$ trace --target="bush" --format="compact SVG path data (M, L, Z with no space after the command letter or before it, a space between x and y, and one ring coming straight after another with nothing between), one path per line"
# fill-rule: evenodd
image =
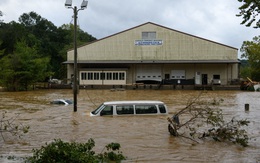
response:
M70 163L74 162L79 163L87 163L85 162L91 163L108 162L110 161L119 162L125 159L125 158L119 150L120 148L120 144L116 143L111 143L106 146L106 151L103 153L96 155L94 151L93 150L94 145L95 147L95 143L93 139L89 139L87 143L65 142L59 139L58 139L53 142L49 144L46 143L46 146L43 146L39 149L33 149L33 155L32 157L28 157L25 162L30 163Z

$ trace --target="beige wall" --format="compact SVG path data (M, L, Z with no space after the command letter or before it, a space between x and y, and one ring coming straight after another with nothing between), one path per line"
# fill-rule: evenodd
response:
M200 72L202 74L207 74L208 76L208 83L210 84L213 75L220 75L222 85L226 85L230 83L232 79L238 79L237 73L238 69L238 68L237 64L161 64L162 79L163 78L164 79L165 74L171 74L172 69L173 70L185 70L185 75L186 79L193 79L195 78L195 74L196 72ZM135 83L136 73L136 65L134 64L133 64L126 65L130 68L129 69L121 70L126 71L126 84L133 84ZM73 75L73 66L68 66L68 77L69 79L72 73ZM88 69L79 69L79 71L88 71ZM115 85L118 83L110 83L110 85ZM85 85L85 83L81 83L79 84ZM117 70L119 69L115 69L115 71Z
M172 69L173 70L185 70L186 79L193 79L195 78L195 74L196 72L200 72L202 74L207 74L208 76L208 83L210 84L211 81L213 77L213 75L220 75L221 80L221 84L226 85L230 83L232 79L237 79L238 77L236 73L237 71L237 64L162 64L162 76L164 80L164 74L170 74ZM136 66L132 64L127 72L127 84L131 84L135 83L135 76L136 78L135 70Z
M238 58L237 49L232 47L187 34L151 23L147 23L136 27L116 34L78 48L78 61L85 61L143 61L147 60L151 61L155 60L162 61L213 61L237 61ZM221 77L222 84L228 84L233 79L238 79L238 64L188 64L162 64L162 76L164 80L164 74L170 74L172 70L185 70L186 74L186 79L193 79L196 72L200 72L203 74L208 74L208 80L210 80L214 74L219 74ZM142 40L142 32L156 32L156 40L163 40L163 45L145 46L135 46L135 40ZM131 84L135 83L136 71L136 64L130 64L127 73L126 83ZM74 59L74 51L68 51L67 60L72 62ZM73 64L68 65L68 79L73 73Z
M88 45L78 48L78 60L237 60L237 49L200 38L186 34L173 30L152 24L145 24L145 25L125 31L116 35L111 36ZM158 40L163 40L163 45L153 46L136 46L134 43L135 40L140 40L142 32L148 32L150 31L156 31ZM68 52L68 60L73 60L73 50Z

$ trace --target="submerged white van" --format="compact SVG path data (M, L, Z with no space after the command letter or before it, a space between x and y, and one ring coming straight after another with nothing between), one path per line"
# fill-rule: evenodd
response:
M90 111L90 116L97 116L116 115L157 115L168 114L167 106L162 102L160 101L113 101L109 102L105 102L102 104L95 110L91 112Z

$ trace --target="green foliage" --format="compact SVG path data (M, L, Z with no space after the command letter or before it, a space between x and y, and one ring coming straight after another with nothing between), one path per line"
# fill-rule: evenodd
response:
M230 121L225 121L222 110L218 107L223 101L223 99L217 100L213 98L213 102L208 101L204 101L200 99L201 94L195 99L190 101L186 107L174 115L172 118L168 118L169 124L168 129L170 133L174 136L179 136L187 138L197 142L200 140L207 138L211 138L216 141L223 142L227 141L238 144L245 147L248 145L249 138L245 129L243 127L248 126L249 122L248 120L238 120L233 117ZM178 123L180 121L175 118L179 119L183 115L189 118L182 123Z
M260 2L257 0L237 0L242 3L244 3L239 7L240 13L236 15L243 18L243 22L242 20L241 24L245 24L248 28L249 27L254 23L255 23L254 28L259 28L260 26L260 21L259 17L260 9Z
M119 143L111 143L109 144L105 147L107 151L98 155L99 160L102 162L111 162L109 161L119 162L126 159L125 157L120 150L120 146L121 147Z
M107 145L106 147L107 151L103 155L102 153L97 155L93 150L95 143L93 139L89 139L87 143L65 142L59 139L58 139L53 142L49 144L46 143L46 146L43 146L39 149L34 149L33 152L33 156L29 157L28 157L26 162L35 163L57 163L55 162L70 163L74 162L77 163L83 163L90 162L88 163L110 162L110 161L119 162L125 159L125 158L121 153L119 150L120 148L120 144L116 143L112 143ZM115 151L119 151L117 155Z
M5 23L1 23L0 30L0 38L1 42L0 46L0 50L4 52L3 54L5 54L2 56L5 56L9 54L13 54L13 51L14 53L16 43L19 42L28 34L25 29L22 25L13 21L7 24ZM0 58L1 60L1 55Z
M47 72L48 68L49 58L45 57L46 58L39 58L39 57L35 48L31 48L27 46L25 42L18 42L16 46L16 50L14 54L10 54L2 58L0 61L2 69L0 72L0 83L4 86L9 90L13 91L22 90L27 90L29 85L30 85L38 81L42 81L43 80L47 77L51 75L51 72Z
M242 53L241 57L244 58L248 59L249 67L248 69L247 67L247 74L250 74L250 76L246 76L253 80L258 81L260 80L260 36L255 36L252 41L244 41L242 46L240 50Z
M251 71L252 73L251 67L247 66L249 67L241 67L240 71L241 75L240 73L241 78L246 79L248 78L246 77L250 77L251 79Z
M61 65L67 58L67 50L73 47L74 29L74 25L64 25L58 28L51 22L34 12L22 14L19 18L19 23L13 21L9 23L0 22L0 58L1 62L0 66L0 70L6 69L5 73L1 73L5 75L4 81L0 76L0 83L8 84L8 90L25 90L24 86L21 87L21 85L28 85L32 84L25 79L36 79L34 74L37 74L37 81L46 81L46 72L53 72L52 76L59 79L63 79L66 78L66 65ZM28 55L27 50L31 50L33 57L29 57L30 61L28 60L27 64L19 64L19 74L16 69L11 69L9 64L10 60L14 60L19 61L19 58L23 59L22 55ZM77 39L79 46L88 42L96 40L96 39L87 33L78 28ZM22 66L28 66L29 62L36 63L44 63L46 67L43 67L43 64L39 64L35 69L35 71L28 71L28 69L32 69L32 66L22 68ZM22 42L24 46L24 49L19 48L19 44ZM44 71L38 71L42 67ZM20 79L24 76L23 80ZM26 52L27 54L21 54ZM20 71L21 68L24 71Z
M249 61L245 59L241 59L243 60L240 60L240 77L244 79L247 79L247 77L251 77L251 68L248 62Z
M245 147L248 146L248 142L249 138L245 129L243 129L243 126L248 126L249 123L251 123L247 120L246 119L242 120L237 120L233 117L229 122L226 122L222 121L224 119L214 119L217 121L211 121L210 125L215 126L209 129L205 132L203 134L200 138L204 138L209 137L217 141L223 142L224 141L228 141L232 142L236 144L239 144ZM223 122L219 123L217 122L221 121ZM210 119L212 118L211 116Z

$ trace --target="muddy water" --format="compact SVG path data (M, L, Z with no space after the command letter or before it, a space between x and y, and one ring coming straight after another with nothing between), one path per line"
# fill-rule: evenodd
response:
M22 124L30 126L30 132L19 139L9 136L5 137L5 142L0 141L0 155L4 156L8 155L23 156L30 155L33 148L38 148L47 143L59 138L65 141L70 141L85 142L92 137L96 141L95 152L100 153L105 145L112 142L117 142L121 144L123 153L129 158L126 162L177 162L223 162L230 163L230 162L253 163L260 162L260 110L259 106L260 92L224 91L209 91L203 94L203 98L213 99L214 98L222 98L225 100L222 107L227 118L235 116L239 118L246 118L251 121L248 130L249 134L252 138L250 141L250 146L246 148L227 143L219 143L212 141L201 142L200 144L195 144L187 140L170 136L167 129L167 116L140 116L132 117L128 116L120 117L90 117L89 113L104 101L117 100L160 100L165 102L168 106L170 115L184 107L190 99L198 95L200 91L157 90L131 90L123 91L97 90L80 90L78 97L78 111L73 113L73 105L69 106L55 106L48 103L53 99L62 98L73 99L72 90L41 90L29 92L0 92L0 112L4 110L8 110L8 116L20 114L18 119ZM245 112L244 107L245 103L250 104L250 112ZM7 162L4 158L0 158L0 162Z

